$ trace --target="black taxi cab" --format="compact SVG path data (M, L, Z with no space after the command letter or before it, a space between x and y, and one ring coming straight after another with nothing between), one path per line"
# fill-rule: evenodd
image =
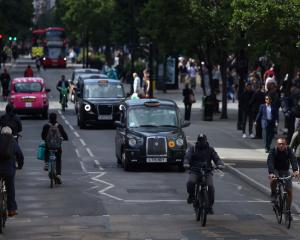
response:
M120 113L119 106L121 102L125 100L125 94L124 89L122 84L119 80L105 79L86 79L81 81L76 92L77 96L76 106L77 110L77 123L80 128L84 128L88 125L97 125L103 123L113 122L120 119Z
M116 127L115 148L118 164L121 164L126 171L131 169L132 165L157 163L162 164L168 164L177 165L180 171L184 171L183 162L184 164L184 157L187 146L186 136L182 129L183 128L189 126L190 122L183 122L180 117L179 109L174 101L170 100L154 99L140 99L136 100L126 100L120 105L121 115L121 120L115 122Z

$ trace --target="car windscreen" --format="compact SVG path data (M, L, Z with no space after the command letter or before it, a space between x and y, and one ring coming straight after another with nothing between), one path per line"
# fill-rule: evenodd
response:
M43 88L41 83L37 82L17 82L19 83L15 83L14 88L15 92L21 93L32 92L40 92L42 89Z
M132 128L139 127L176 127L178 126L177 113L176 109L168 107L160 106L158 107L139 107L130 109L128 113L128 126Z
M85 83L84 85L83 94L84 98L124 98L124 90L122 85L120 84L107 84L89 83Z

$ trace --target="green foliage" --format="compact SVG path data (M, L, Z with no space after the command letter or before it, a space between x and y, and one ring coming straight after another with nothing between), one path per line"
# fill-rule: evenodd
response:
M24 0L8 0L10 1L1 0L0 3L0 33L8 35L18 35L19 38L23 38L29 31L29 29L32 25L33 12L33 8L32 1Z

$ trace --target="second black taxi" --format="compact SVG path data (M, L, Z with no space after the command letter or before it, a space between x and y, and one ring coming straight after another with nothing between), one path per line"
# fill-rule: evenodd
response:
M137 100L126 100L120 105L121 115L120 121L116 121L115 124L117 128L115 140L116 154L119 165L120 163L127 172L133 165L144 164L154 164L152 163L177 165L180 171L184 171L183 162L184 164L184 157L187 146L186 136L181 128L189 126L190 122L184 122L181 120L179 110L175 102L170 100L154 99L139 99Z
M77 108L77 120L79 128L84 128L88 125L98 125L102 123L113 122L120 119L120 115L119 106L121 102L125 100L125 94L124 89L122 84L119 80L105 79L84 79L79 85L76 93L77 95L77 100L75 104L75 108Z

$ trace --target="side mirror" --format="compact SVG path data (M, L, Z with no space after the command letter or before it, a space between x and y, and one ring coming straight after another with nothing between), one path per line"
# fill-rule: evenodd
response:
M125 126L125 124L120 121L115 121L114 123L115 127L120 128L124 128Z
M190 122L189 121L185 121L181 123L181 127L184 128L189 126L190 124Z
M51 89L46 88L45 90L47 93L51 92Z

